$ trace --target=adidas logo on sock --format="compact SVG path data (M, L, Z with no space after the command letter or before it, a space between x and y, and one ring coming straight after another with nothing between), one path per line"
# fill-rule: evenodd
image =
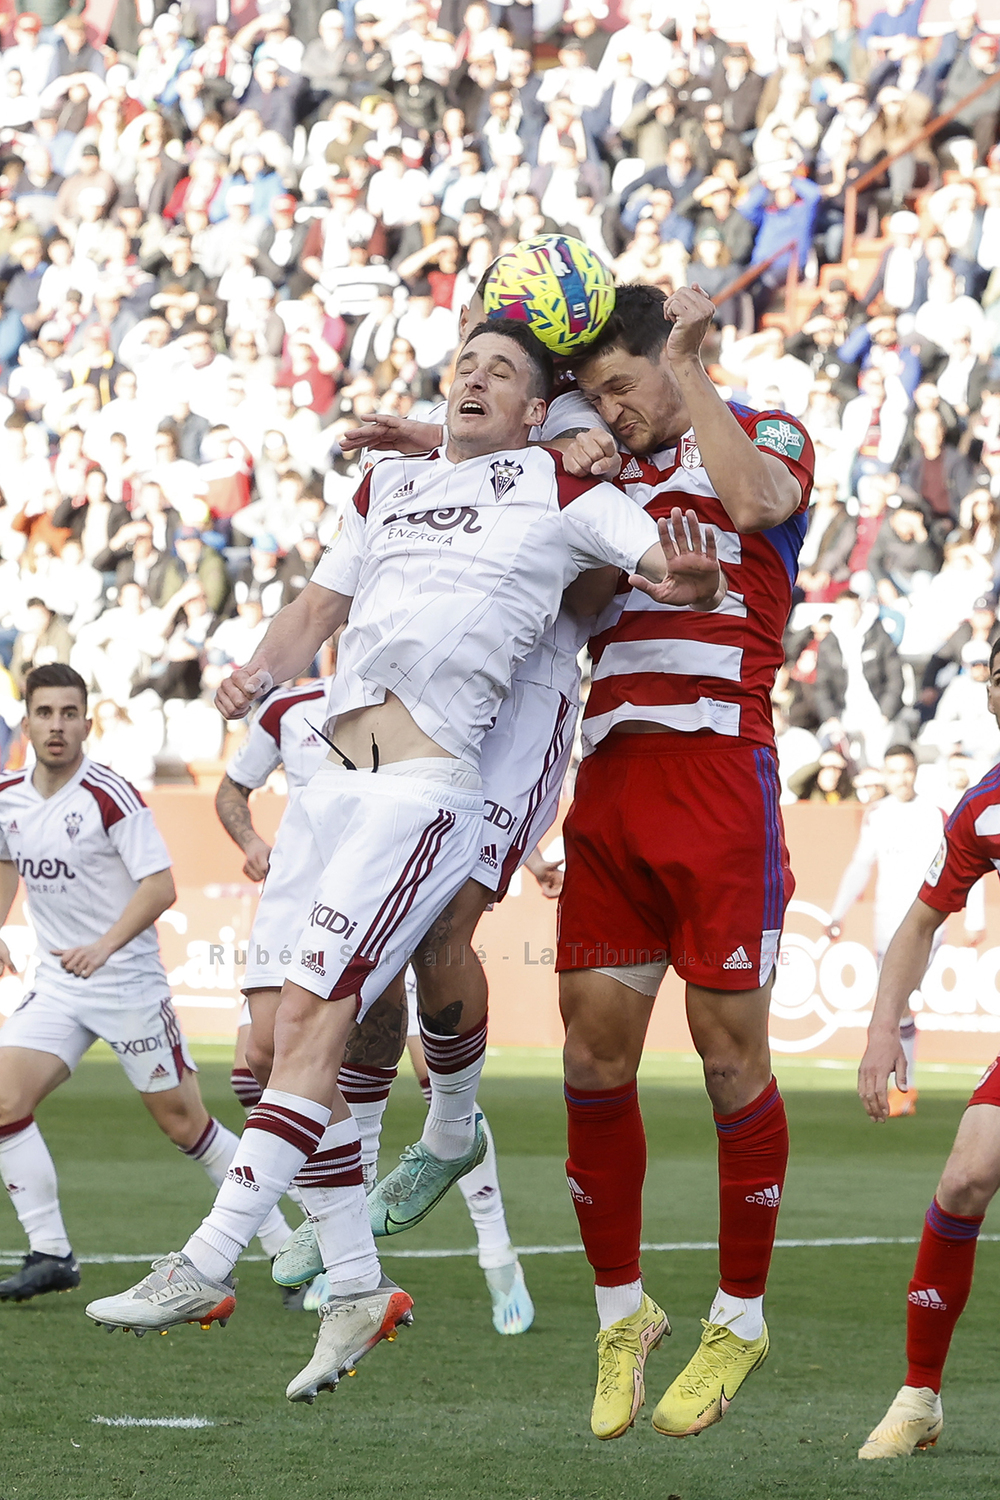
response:
M747 955L743 946L741 944L729 957L723 964L723 970L751 970L753 966Z
M251 1168L244 1166L230 1167L226 1174L227 1178L254 1191L260 1191L259 1186L256 1182Z
M154 1070L150 1076L150 1081L157 1080L168 1076L167 1070L161 1062Z
M775 1185L747 1195L745 1200L747 1203L776 1209L780 1204L781 1193L779 1185Z
M913 1290L908 1293L908 1301L917 1306L940 1311L947 1310L947 1306L935 1288L920 1290Z
M579 1203L592 1205L593 1201L592 1197L586 1194L573 1177L568 1176L567 1181L572 1196L575 1202Z

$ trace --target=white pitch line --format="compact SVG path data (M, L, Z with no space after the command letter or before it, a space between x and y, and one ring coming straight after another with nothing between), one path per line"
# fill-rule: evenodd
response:
M776 1239L775 1249L812 1248L844 1248L919 1244L919 1236L861 1236L845 1238ZM380 1249L380 1257L422 1260L434 1260L475 1257L478 1253L475 1248L397 1249ZM134 1264L149 1263L167 1252L141 1254L79 1255L76 1260L82 1265ZM689 1241L685 1242L644 1242L639 1248L644 1252L717 1251L717 1241ZM518 1255L558 1255L584 1253L581 1244L535 1245L513 1247ZM23 1252L0 1251L0 1265L21 1264ZM240 1264L269 1263L269 1258L261 1255L243 1255ZM1000 1234L980 1234L979 1242L1000 1242Z
M129 1416L117 1417L97 1416L91 1419L92 1423L112 1427L174 1428L191 1429L214 1427L214 1421L199 1417L171 1418L141 1418Z

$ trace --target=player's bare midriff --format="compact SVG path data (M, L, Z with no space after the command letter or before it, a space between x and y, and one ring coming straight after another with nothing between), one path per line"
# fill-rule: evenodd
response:
M680 732L667 725L645 721L623 721L612 726L609 733L614 734L644 734L665 733L673 735Z
M342 765L344 756L360 769L371 769L373 765L373 739L378 748L378 764L383 765L401 761L430 757L455 758L420 729L401 700L389 691L382 703L348 711L328 721L323 732L337 746L338 755L332 748L328 757L334 764Z

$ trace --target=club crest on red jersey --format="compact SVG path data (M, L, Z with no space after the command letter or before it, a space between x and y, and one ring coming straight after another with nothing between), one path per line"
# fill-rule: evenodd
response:
M689 433L683 437L681 441L680 462L681 466L690 469L702 467L702 458L696 438Z
M524 473L521 465L510 460L497 460L490 465L491 475L491 481L497 501L502 501L513 487L517 479Z

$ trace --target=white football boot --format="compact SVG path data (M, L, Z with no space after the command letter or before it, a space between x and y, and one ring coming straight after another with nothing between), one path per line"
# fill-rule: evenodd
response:
M373 1291L332 1297L319 1308L321 1324L314 1355L306 1367L287 1385L286 1396L291 1401L313 1403L320 1390L334 1391L344 1373L353 1376L357 1362L382 1340L395 1341L397 1326L413 1324L412 1298L383 1274L379 1287Z
M187 1323L197 1323L207 1330L215 1320L224 1328L236 1307L235 1288L237 1283L231 1275L222 1282L215 1282L203 1275L184 1253L175 1252L154 1261L150 1273L133 1287L118 1295L95 1300L87 1305L85 1312L98 1326L135 1332L140 1337L149 1330L165 1332L172 1326Z

